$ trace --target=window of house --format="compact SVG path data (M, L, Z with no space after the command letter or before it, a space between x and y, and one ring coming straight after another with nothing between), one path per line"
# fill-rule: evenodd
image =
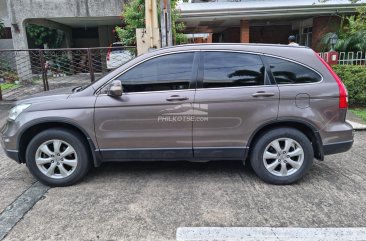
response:
M192 71L194 52L188 53L180 53L157 57L142 63L136 66L119 77L118 79L122 81L123 91L128 93L131 92L137 92L156 91L173 90L188 89L192 78Z
M255 86L264 84L265 69L262 62L260 57L258 55L250 54L239 53L221 52L206 52L204 56L204 72L203 87L206 88L232 87L249 86Z
M302 30L302 34L300 36L300 45L307 46L307 47L311 47L312 41L312 27L304 27Z
M277 84L295 84L312 83L321 81L321 76L317 73L310 69L304 66L285 60L277 58L269 57L264 57L265 61L269 64L271 71L275 79Z
M11 28L10 27L6 27L1 31L0 32L0 39L12 39L12 38Z

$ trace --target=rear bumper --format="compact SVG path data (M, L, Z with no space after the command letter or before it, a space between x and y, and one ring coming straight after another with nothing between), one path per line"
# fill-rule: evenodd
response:
M340 153L345 152L351 149L352 146L354 141L352 140L348 141L334 143L323 145L323 147L324 155L328 155Z

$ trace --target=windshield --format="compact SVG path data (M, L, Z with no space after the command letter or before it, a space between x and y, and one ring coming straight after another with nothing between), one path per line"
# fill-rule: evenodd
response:
M100 79L104 77L111 72L107 72L107 73L100 75L95 81L83 86L78 86L76 87L72 90L74 93L79 92L87 88L92 85L96 82L100 80Z

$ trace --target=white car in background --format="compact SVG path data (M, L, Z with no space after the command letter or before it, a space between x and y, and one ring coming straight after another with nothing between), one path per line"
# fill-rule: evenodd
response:
M112 44L111 44L108 50L106 58L107 68L109 70L117 68L135 57L135 53L133 49L127 48L123 46L121 42L116 42Z

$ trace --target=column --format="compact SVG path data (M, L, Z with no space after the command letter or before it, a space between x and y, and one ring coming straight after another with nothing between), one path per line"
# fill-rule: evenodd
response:
M14 53L16 68L16 70L20 81L23 82L31 82L32 78L31 64L30 59L29 52L27 51L18 51ZM12 29L12 37L14 49L18 49L23 50L28 49L28 45L26 33L25 24L23 23L21 24L13 25L11 29Z
M240 20L240 42L243 43L249 43L249 21L247 20Z
M209 33L207 37L207 43L212 43L212 33Z

